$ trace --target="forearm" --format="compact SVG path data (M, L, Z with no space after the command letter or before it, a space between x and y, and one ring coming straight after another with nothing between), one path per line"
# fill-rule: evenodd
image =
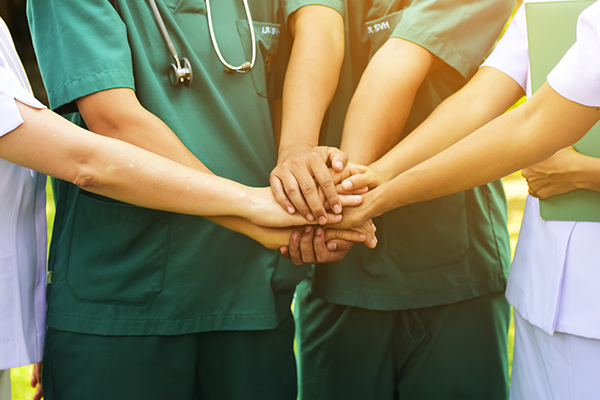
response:
M290 28L294 37L293 45L284 85L282 111L282 125L279 152L280 159L287 157L296 145L311 147L318 145L319 133L323 118L336 90L344 52L344 28L342 16L332 9L322 6L305 6L290 16Z
M430 52L415 44L401 39L392 38L374 55L363 75L349 106L344 126L341 149L347 153L352 161L361 164L369 164L381 157L398 142L410 113L417 90L427 75L440 62Z
M14 131L0 138L0 156L7 160L74 183L87 190L140 206L163 209L169 211L202 215L236 215L248 218L252 189L238 183L194 170L129 144L97 135L81 129L48 110L39 110L17 103L25 122Z
M439 153L457 142L500 115L524 95L523 89L512 79L495 68L484 67L459 91L448 98L437 107L428 118L384 156L370 165L385 181L392 179L402 172Z
M364 195L366 203L373 201L371 214L378 215L386 211L405 205L428 200L469 189L497 179L517 170L545 159L559 149L572 144L581 138L600 117L600 111L593 107L586 107L565 99L552 90L546 83L530 100L516 109L497 118L441 153L401 174L372 192Z

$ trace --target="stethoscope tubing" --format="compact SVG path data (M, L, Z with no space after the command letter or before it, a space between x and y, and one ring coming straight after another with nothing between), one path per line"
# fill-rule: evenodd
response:
M193 78L191 65L188 59L184 57L180 59L156 4L155 0L149 0L150 5L162 37L176 63L170 65L169 72L170 82L175 86L182 84L187 87L190 87ZM251 61L246 61L237 67L230 64L226 61L221 52L214 31L211 9L210 8L210 0L205 0L209 30L209 34L213 47L218 58L225 68L225 71L231 73L235 72L243 74L249 72L255 65L257 53L257 46L253 22L247 0L242 0L243 2L250 33L252 46L252 52Z
M237 67L230 64L225 60L220 50L214 31L212 16L210 5L210 0L205 0L209 30L209 34L215 51L219 59L224 66L227 72L245 73L249 71L254 67L256 59L257 47L255 37L255 32L252 19L247 0L242 0L244 5L247 20L249 27L251 37L252 49L252 54L250 63L247 61Z

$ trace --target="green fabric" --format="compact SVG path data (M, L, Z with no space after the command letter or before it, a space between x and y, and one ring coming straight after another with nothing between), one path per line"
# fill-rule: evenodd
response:
M50 329L47 336L44 360L43 388L45 400L136 400L205 400L209 399L228 400L296 400L296 371L293 350L291 344L294 334L294 322L289 312L276 329L265 331L245 331L211 332L171 336L122 337L81 334Z
M344 7L343 0L323 0L319 1L311 0L286 0L286 14L290 15L295 11L304 6L311 5L320 5L329 7L337 11L341 14L343 14Z
M506 400L508 396L507 334L510 320L510 308L502 292L490 294L455 304L412 310L387 311L371 310L328 303L310 295L309 283L299 284L299 296L295 306L298 333L297 344L300 391L300 400L322 399L333 400L362 400L366 399L389 400L399 399L438 400Z
M295 285L307 272L248 238L220 227L202 218L142 209L87 193L65 182L57 182L57 214L49 264L54 276L48 292L48 325L53 328L86 333L119 335L176 334L213 330L264 329L275 327L288 310ZM165 0L156 2L180 57L187 57L192 65L194 78L191 88L171 86L167 72L172 58L161 36L148 2L129 0L62 1L32 0L28 7L34 42L52 108L67 112L76 111L74 99L102 90L121 87L134 88L142 105L163 120L192 152L216 174L253 186L268 186L270 172L276 161L271 114L272 100L279 85L274 81L286 59L278 54L286 54L284 2L250 0L258 46L257 64L249 74L230 74L225 72L211 45L204 3L196 0ZM242 1L218 0L212 7L216 37L223 55L231 64L238 65L251 58L251 42ZM72 116L81 123L80 115Z
M501 182L494 183L446 197L393 210L374 220L379 241L377 248L372 250L360 245L353 248L342 262L316 266L314 270L313 292L319 297L333 303L382 310L395 310L428 307L451 303L504 290L510 262L510 250L507 226L507 207ZM513 0L456 1L446 2L437 0L403 1L376 0L369 2L346 2L348 41L340 86L325 126L328 145L338 145L346 108L371 55L392 35L420 44L447 63L427 77L418 92L405 129L405 135L416 127L444 99L459 89L485 56L507 20L513 5Z

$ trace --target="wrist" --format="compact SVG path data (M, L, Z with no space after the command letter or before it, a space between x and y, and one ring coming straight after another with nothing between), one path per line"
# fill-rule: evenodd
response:
M278 163L286 159L302 152L309 151L315 147L315 144L308 141L300 141L286 142L282 139L281 143L279 147L278 156Z

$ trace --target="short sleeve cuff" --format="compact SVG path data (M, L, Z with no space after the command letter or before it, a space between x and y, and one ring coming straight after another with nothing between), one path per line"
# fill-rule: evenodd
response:
M328 7L333 9L339 13L343 16L344 12L343 0L289 0L285 2L285 8L286 18L294 12L301 8L305 6L312 5L318 5Z
M0 68L0 137L15 129L24 122L15 102L17 100L32 107L40 109L46 107L36 99L24 88L18 83L10 79L7 73Z
M586 106L596 107L600 106L600 75L591 76L577 67L575 60L572 53L577 52L577 48L571 48L555 68L550 73L547 77L548 82L555 91L562 96L570 100Z

